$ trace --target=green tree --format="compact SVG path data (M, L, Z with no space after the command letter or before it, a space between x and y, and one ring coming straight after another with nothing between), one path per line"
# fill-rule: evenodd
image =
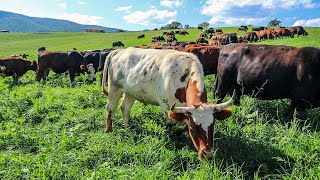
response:
M268 24L268 26L275 27L276 26L280 26L281 22L281 21L276 18L276 19L271 20Z
M189 29L190 27L190 25L186 24L184 27L184 29Z
M179 29L183 27L181 23L176 21L171 22L173 23L168 24L165 26L161 27L161 29Z
M209 23L208 22L204 22L200 24L199 23L198 27L207 28L209 27Z

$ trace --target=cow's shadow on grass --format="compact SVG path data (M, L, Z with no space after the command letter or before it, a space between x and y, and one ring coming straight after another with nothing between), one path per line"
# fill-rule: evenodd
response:
M271 123L280 122L281 124L285 124L293 120L294 112L289 101L290 100L278 100L268 101L260 100L256 100L254 101L256 110L268 116L268 122ZM312 131L319 131L320 129L320 108L315 108L313 109L308 109L307 112L307 118L304 120L296 119L300 122L299 123L300 128L306 128L306 127Z
M205 160L213 167L218 161L219 168L221 171L230 168L231 164L244 173L244 178L249 179L254 179L255 176L269 178L277 178L284 174L290 174L293 168L289 165L295 164L295 160L293 158L289 157L283 152L266 143L253 140L241 135L241 131L229 134L224 134L218 130L215 134L214 149L215 147L215 157L210 160ZM131 129L139 134L157 136L167 136L169 142L165 146L166 148L177 152L183 149L194 153L194 157L180 157L179 152L177 155L177 160L180 164L179 166L175 166L175 170L183 172L190 167L190 162L197 164L201 160L197 160L197 154L194 146L189 136L187 131L180 134L177 134L166 127L166 124L163 122L165 119L162 114L155 114L152 112L144 112L143 114L133 118L131 124ZM147 129L141 126L141 119L147 117L150 116L154 119L153 121L166 130L161 132L156 132L151 129Z
M292 168L290 165L294 164L295 160L293 158L289 157L283 152L271 146L266 145L262 142L258 142L244 138L239 135L226 135L218 132L214 134L216 139L214 142L215 153L215 157L210 160L206 160L213 165L215 164L222 165L218 168L222 171L229 168L232 165L236 165L238 170L242 171L245 179L254 179L255 176L269 178L275 178L283 174L289 174L292 172ZM172 141L175 144L173 149L178 150L186 147L191 151L196 151L187 133L178 136L172 135L170 136ZM190 160L186 159L181 161L181 172L188 168L189 161ZM169 145L168 148L173 147Z
M215 141L216 154L216 158L224 162L224 166L227 167L235 163L241 168L247 177L245 178L253 179L255 175L259 175L259 177L277 178L276 175L287 174L291 174L292 170L290 166L296 162L293 158L289 157L283 152L267 144L244 138L238 134L232 135L225 135L221 133L217 132L214 137L219 139Z

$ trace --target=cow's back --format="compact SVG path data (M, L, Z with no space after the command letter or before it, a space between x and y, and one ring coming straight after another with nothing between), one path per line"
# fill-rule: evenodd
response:
M180 52L172 50L141 49L139 48L127 48L127 49L119 51L109 60L107 56L106 65L109 64L108 68L109 74L108 82L110 86L114 85L122 88L123 91L130 94L140 101L149 104L160 105L166 102L170 104L171 103L177 102L177 93L179 90L184 91L190 78L198 79L198 83L199 88L203 87L203 73L202 66L197 57L190 53ZM185 102L181 101L179 102L182 104Z
M268 99L289 98L298 94L305 90L305 88L311 87L316 90L320 90L319 85L313 84L320 80L320 72L316 70L320 68L320 52L318 48L309 47L299 48L286 46L256 45L241 44L239 45L230 45L225 47L220 51L220 55L218 67L218 76L220 80L226 81L226 76L228 76L230 85L221 85L226 87L218 87L218 89L222 90L228 86L230 87L235 84L240 85L244 87L245 94L252 94L254 90L256 94L260 90L258 97L262 99Z

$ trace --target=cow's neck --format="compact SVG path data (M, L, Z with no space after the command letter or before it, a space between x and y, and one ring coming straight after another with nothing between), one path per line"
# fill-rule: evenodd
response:
M191 106L193 105L198 106L204 103L207 103L207 97L205 89L202 90L197 88L197 83L199 83L198 81L194 80L191 79L193 78L190 78L188 84L188 85L186 89L186 102L187 106Z

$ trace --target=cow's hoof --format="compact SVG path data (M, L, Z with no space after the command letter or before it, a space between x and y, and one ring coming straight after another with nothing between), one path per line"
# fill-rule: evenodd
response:
M112 131L112 128L105 128L104 133L108 133Z

